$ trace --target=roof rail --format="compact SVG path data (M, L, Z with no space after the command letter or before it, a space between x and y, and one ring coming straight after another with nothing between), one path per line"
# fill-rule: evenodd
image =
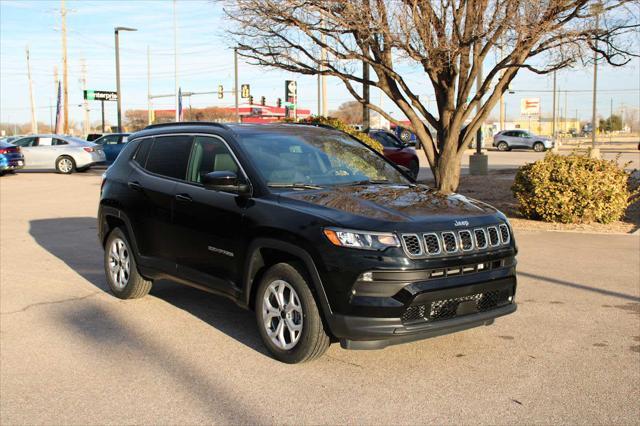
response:
M283 122L277 124L296 125L304 125L318 127L327 129L338 130L337 128L325 123L307 122Z
M229 128L223 123L203 121L191 121L189 122L173 122L153 124L149 125L142 130L145 130L158 128L165 127L179 126L200 125L215 126L227 129Z

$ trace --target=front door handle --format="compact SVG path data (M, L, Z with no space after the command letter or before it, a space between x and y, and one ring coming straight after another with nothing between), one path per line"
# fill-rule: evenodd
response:
M142 187L140 183L136 181L129 181L128 184L129 188L136 191L141 191L142 189Z
M177 194L175 197L177 201L182 202L192 202L192 197L187 194Z

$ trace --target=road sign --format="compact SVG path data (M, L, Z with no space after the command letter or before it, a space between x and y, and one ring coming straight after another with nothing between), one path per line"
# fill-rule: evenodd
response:
M88 90L84 90L84 99L87 100L110 101L117 101L117 92L108 91Z
M297 97L297 81L287 80L285 82L285 100L289 102L294 102Z
M522 98L521 101L521 115L529 116L534 115L540 115L540 98Z
M245 99L250 97L250 85L248 84L242 84L241 87L241 98L243 98Z
M218 99L223 99L224 93L223 85L218 85L218 90L217 95Z

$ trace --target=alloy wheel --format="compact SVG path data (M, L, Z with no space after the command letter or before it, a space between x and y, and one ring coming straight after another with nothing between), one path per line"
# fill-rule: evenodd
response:
M262 319L267 335L275 346L282 350L290 350L297 344L301 336L303 327L303 311L300 299L294 288L287 282L283 280L274 280L267 288L263 297L262 308Z
M119 238L115 238L112 242L109 253L109 269L112 280L116 288L120 290L124 289L129 280L130 274L130 255L125 242Z
M63 158L59 160L58 165L59 170L64 173L69 173L72 169L73 165L72 161L68 158Z

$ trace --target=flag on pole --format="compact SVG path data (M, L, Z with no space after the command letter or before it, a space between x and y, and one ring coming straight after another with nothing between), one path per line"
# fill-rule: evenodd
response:
M178 95L178 121L181 122L184 120L183 114L182 97L181 88L179 88Z
M59 80L58 84L57 93L57 100L56 113L55 126L54 133L57 134L62 134L62 125L63 127L62 118L62 111L61 100L62 94L61 87L61 83Z

